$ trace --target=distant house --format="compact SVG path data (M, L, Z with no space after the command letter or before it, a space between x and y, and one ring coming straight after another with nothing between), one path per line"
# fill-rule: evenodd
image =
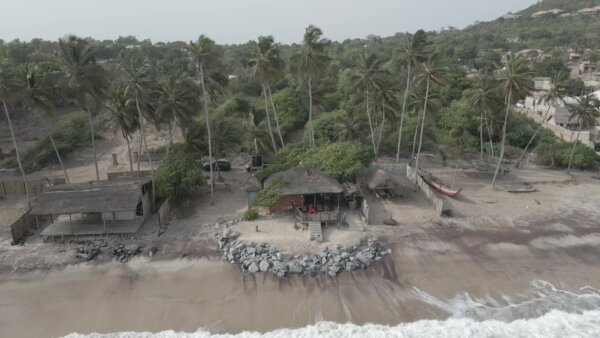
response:
M540 60L544 58L545 56L544 51L535 49L525 49L516 53L516 55L532 61L535 60Z
M331 223L340 221L340 214L339 210L342 197L343 187L334 179L317 170L301 166L299 166L288 170L274 174L265 181L265 187L280 181L283 185L278 192L281 197L281 202L277 205L271 207L270 211L293 211L298 223L308 224L310 222Z
M595 17L600 16L600 6L595 6L595 7L580 9L577 13L581 15L593 16Z
M566 12L564 10L556 9L549 9L551 10L541 11L537 12L531 15L531 18L535 18L550 17L557 16L562 14Z
M49 216L51 223L41 233L42 238L47 238L86 235L125 234L136 233L151 213L152 181L148 178L132 178L124 177L113 180L93 181L85 183L67 184L50 187L39 195L30 212L31 216Z
M537 91L548 91L552 89L552 79L549 77L535 77L534 80L534 89Z
M569 54L569 61L572 62L580 62L582 58L582 55L580 53L572 52L570 53Z
M521 17L521 15L515 14L514 14L511 12L510 12L505 15L501 17L504 20L513 20L517 19Z

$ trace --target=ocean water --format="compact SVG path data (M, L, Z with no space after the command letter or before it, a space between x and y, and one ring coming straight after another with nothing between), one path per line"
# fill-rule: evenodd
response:
M336 323L323 321L301 328L276 330L262 333L256 332L243 332L236 334L210 332L201 328L195 332L178 332L172 331L154 332L120 332L104 334L95 333L89 334L70 333L66 338L159 338L258 337L278 338L283 337L460 337L506 338L521 337L600 337L600 290L589 287L582 288L577 292L562 290L547 282L536 280L529 291L521 295L506 296L500 301L491 298L479 299L465 293L457 295L446 303L416 288L412 291L423 301L447 311L451 316L445 320L423 320L391 326L370 324L358 325L351 323Z

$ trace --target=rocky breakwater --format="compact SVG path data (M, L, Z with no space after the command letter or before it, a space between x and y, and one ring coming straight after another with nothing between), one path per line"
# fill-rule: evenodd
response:
M280 277L284 277L289 274L302 274L308 276L314 276L318 274L327 274L333 277L342 272L364 269L391 253L391 249L385 249L377 240L369 239L367 245L363 247L354 246L347 248L339 246L334 249L325 249L317 254L296 255L287 257L281 254L278 249L272 247L267 243L258 244L254 243L247 244L239 240L239 233L233 231L228 227L221 232L217 234L219 248L223 253L224 259L240 267L243 271L252 273L263 272L270 272Z

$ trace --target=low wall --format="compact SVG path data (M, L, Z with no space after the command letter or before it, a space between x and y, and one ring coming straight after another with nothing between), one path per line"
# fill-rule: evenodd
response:
M25 184L23 180L17 179L16 180L4 181L0 181L0 196L17 196L26 195ZM31 196L36 196L43 192L45 188L50 182L47 180L28 180L29 191Z
M390 163L373 163L367 168L362 168L359 172L358 176L366 176L373 171L377 169L381 169L393 175L398 176L406 175L406 165L402 164Z
M576 138L578 132L556 125L547 121L544 122L543 127L551 131L558 137L567 142L573 142ZM594 147L594 142L591 140L595 138L595 135L589 131L581 131L579 141L585 145L593 149ZM541 122L545 112L539 113L533 110L524 108L526 109L518 109L521 113L533 119L537 123Z
M27 234L32 228L36 228L38 225L35 216L31 216L28 211L24 214L16 221L10 226L13 240L13 243L17 243L25 238Z
M418 177L416 170L412 167L406 164L406 175L411 181L415 182L424 193L430 201L436 211L441 216L449 213L450 209L444 199L438 196L434 189L432 189L419 175Z
M108 172L107 175L107 179L109 180L113 180L122 177L138 177L137 171L135 169L133 172L129 171L112 172ZM150 170L140 170L139 175L139 177L148 177L152 176L152 171Z

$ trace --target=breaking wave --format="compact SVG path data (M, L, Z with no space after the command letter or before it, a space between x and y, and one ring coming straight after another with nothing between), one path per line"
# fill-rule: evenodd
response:
M585 287L576 292L558 289L552 284L542 281L534 281L530 290L523 294L502 297L501 302L489 296L481 300L466 293L458 295L449 301L444 302L416 288L412 289L413 297L448 312L449 318L445 320L423 320L391 326L371 324L359 325L348 323L342 324L323 321L299 329L280 329L264 333L252 332L243 332L238 334L214 333L201 329L192 333L165 331L156 333L144 332L124 332L104 334L93 333L85 335L74 333L65 337L70 338L180 338L237 337L242 338L265 337L273 338L286 337L471 337L497 338L511 337L600 337L600 291L590 287Z

